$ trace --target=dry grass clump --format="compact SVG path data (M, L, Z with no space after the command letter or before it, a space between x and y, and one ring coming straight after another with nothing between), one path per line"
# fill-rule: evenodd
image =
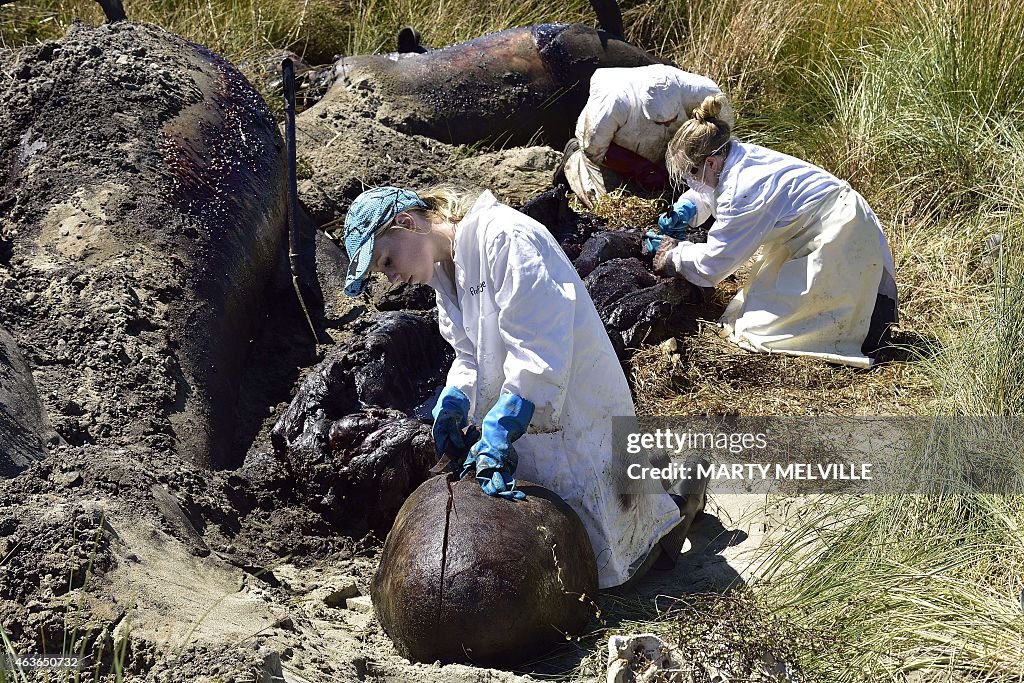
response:
M740 589L727 594L701 593L672 598L662 595L666 607L654 620L649 619L650 607L627 598L606 597L601 600L604 622L608 627L595 634L605 646L610 635L652 633L677 650L677 657L694 682L707 683L714 681L774 681L781 680L809 682L819 680L801 670L799 651L814 650L826 658L835 648L829 635L797 626L792 621L774 614L750 590ZM598 647L579 664L572 680L604 680L607 654L607 647Z
M666 208L666 201L661 198L647 198L637 196L623 188L616 188L599 199L591 212L606 220L608 229L615 230L630 228L655 229L658 217ZM570 195L570 203L573 209L579 212L588 211L574 195Z
M881 364L869 370L861 370L827 363L817 359L784 355L755 353L742 349L720 336L716 322L747 276L745 268L715 288L703 305L694 308L697 332L678 336L675 344L641 347L629 361L629 373L638 414L667 416L832 415L915 415L933 397L933 386L926 372L915 363L898 362ZM894 335L895 353L906 360L932 353L913 332L899 331Z
M682 338L680 353L666 353L660 346L641 349L630 361L631 373L638 414L686 416L743 415L913 415L923 400L930 396L931 386L926 376L913 364L898 363L884 364L870 370L860 370L829 364L816 359L748 352L720 337L715 325L703 324L696 334Z

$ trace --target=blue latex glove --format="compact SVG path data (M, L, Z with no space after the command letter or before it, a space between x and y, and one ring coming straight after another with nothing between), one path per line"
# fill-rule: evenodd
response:
M664 235L653 231L646 231L643 243L643 254L646 255L652 254L656 252Z
M514 473L519 459L511 444L525 433L534 413L535 404L515 394L502 393L496 403L488 412L483 421L480 440L471 448L462 473L463 476L473 469L482 489L487 495L519 500L525 499L525 494L515 489Z
M443 390L431 413L434 418L432 433L435 444L435 450L438 458L442 457L450 445L463 452L466 448L463 431L467 425L470 400L461 390L453 386L449 386Z
M665 213L660 216L658 220L659 231L663 234L681 240L686 238L687 228L697 212L697 206L689 199L680 199Z

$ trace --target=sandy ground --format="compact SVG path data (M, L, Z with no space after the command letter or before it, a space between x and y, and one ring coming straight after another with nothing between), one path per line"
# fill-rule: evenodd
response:
M115 532L114 553L119 559L117 568L105 574L85 607L93 615L117 611L121 626L112 632L115 643L121 637L152 644L156 652L169 653L160 666L168 672L182 669L211 676L232 666L222 662L224 645L231 644L234 655L249 655L249 666L276 671L278 652L284 681L326 681L341 680L461 682L542 680L550 675L570 675L589 647L603 648L603 639L568 647L521 671L511 672L460 665L413 664L397 655L373 614L368 601L353 594L366 594L376 565L377 548L371 548L350 558L327 558L311 564L294 564L286 558L272 567L276 588L216 557L196 558L183 543L157 530L143 529L113 514L108 521ZM623 596L645 606L652 620L677 597L705 591L723 592L757 579L756 553L768 532L782 526L791 508L800 502L790 498L767 500L763 496L731 494L711 497L706 513L699 518L676 567L670 571L652 571L636 590ZM204 654L210 658L204 668L200 663ZM133 596L119 604L116 596Z

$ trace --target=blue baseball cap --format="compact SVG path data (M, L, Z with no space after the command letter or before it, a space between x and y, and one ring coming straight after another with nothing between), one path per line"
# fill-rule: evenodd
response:
M346 216L344 228L344 243L350 262L346 278L344 293L348 296L356 296L362 293L373 255L376 231L391 221L401 212L413 208L428 208L425 202L414 192L397 187L387 186L365 191L357 197L350 207Z

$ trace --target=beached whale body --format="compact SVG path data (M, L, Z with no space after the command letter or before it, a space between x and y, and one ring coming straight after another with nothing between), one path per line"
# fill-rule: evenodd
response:
M94 28L75 23L63 39L24 50L0 109L0 228L12 237L11 256L27 274L72 283L90 295L75 300L76 318L96 320L91 336L72 346L66 374L83 386L96 383L97 412L115 415L126 401L152 407L152 419L113 428L139 439L167 435L176 453L204 466L229 466L239 380L256 323L262 316L261 299L282 246L285 218L285 158L281 135L263 99L229 62L205 48L157 28L122 21ZM135 356L116 359L122 369L100 378L86 366L100 353L89 346L108 331L129 339ZM117 397L107 388L155 357L166 357L160 368L172 395L157 397L138 380ZM54 317L41 316L34 330L24 315L11 328L19 340L51 334ZM32 310L45 312L54 303L46 290ZM83 441L106 437L89 433Z
M572 135L576 120L587 100L591 75L597 68L645 66L663 61L610 33L579 24L545 24L504 30L440 49L417 53L354 56L341 59L335 65L335 84L325 97L328 101L337 89L351 89L364 92L374 107L377 120L396 130L428 137L451 144L491 143L506 146L544 143L560 149Z
M521 479L516 483L527 497L523 502L488 497L473 478L451 482L444 476L435 476L420 486L404 504L387 538L370 592L378 618L400 654L415 662L469 662L479 665L511 665L533 658L571 635L581 633L588 623L599 584L594 554L581 520L554 492Z

